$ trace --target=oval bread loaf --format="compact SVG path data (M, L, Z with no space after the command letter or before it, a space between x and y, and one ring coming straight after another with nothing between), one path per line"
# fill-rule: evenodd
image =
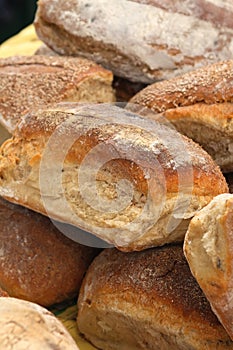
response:
M38 55L32 56L16 56L0 59L0 121L11 134L13 132L20 117L34 108L39 108L53 103L65 101L86 102L111 102L115 101L115 96L112 87L113 74L109 71L89 60L81 58L63 57L57 57Z
M5 142L1 147L0 164L0 194L8 200L25 206L49 216L57 220L69 223L91 232L100 238L124 250L138 250L175 241L183 240L190 218L218 194L229 191L224 177L209 155L196 144L165 125L148 120L120 108L104 104L98 105L61 104L52 108L42 109L27 115L19 125L13 138Z
M50 220L46 217L22 207L9 203L0 198L0 287L11 296L34 302L44 306L49 306L70 299L77 297L83 277L89 265L94 257L99 251L93 248L81 245L69 239L58 230Z
M161 113L170 122L175 126L177 130L200 144L209 153L224 172L229 172L233 170L233 68L233 60L224 61L195 70L175 78L165 81L152 84L139 92L130 101L131 104L138 104L146 107L157 113Z
M151 83L157 80L166 79L179 75L187 71L203 65L232 57L233 49L233 28L231 19L233 14L232 0L210 0L178 1L168 0L164 1L124 0L98 0L94 1L84 0L71 0L67 2L60 0L39 0L38 9L35 21L35 27L39 38L55 51L64 55L81 56L92 59L113 71L115 75L137 82Z
M92 263L84 279L78 301L78 314L77 321L79 329L89 341L98 348L105 350L195 350L214 350L233 349L233 343L212 311L209 303L191 273L182 251L182 246L167 245L163 247L146 250L142 252L123 253L113 249L105 249Z

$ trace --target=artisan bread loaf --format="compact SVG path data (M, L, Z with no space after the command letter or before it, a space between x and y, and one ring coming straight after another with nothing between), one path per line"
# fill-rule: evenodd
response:
M190 266L192 272L206 296L211 304L212 308L233 340L233 302L232 298L233 278L233 255L232 251L233 241L233 194L224 194L216 197L192 219L185 238L184 251Z
M138 104L149 108L156 113L162 113L165 118L175 126L177 130L199 143L209 153L225 173L233 170L233 68L233 60L228 60L204 67L170 80L156 83L149 86L142 90L131 99L131 104Z
M11 296L35 302L44 306L48 306L57 303L73 298L77 296L84 275L93 257L97 254L98 250L74 242L61 233L48 218L19 206L9 203L0 198L0 287Z
M140 250L145 248L170 242L183 240L190 218L218 194L229 191L224 177L209 155L196 144L165 125L148 120L118 107L106 104L92 105L83 105L72 103L66 103L29 113L18 126L13 138L3 144L0 151L0 194L7 199L49 216L57 220L78 226L123 250Z
M33 108L37 108L57 102L65 101L88 102L113 102L115 98L113 90L111 86L113 76L111 72L104 69L93 62L82 58L39 56L17 56L4 59L0 59L0 122L5 126L8 131L12 133L21 116Z
M30 302L13 298L0 298L0 343L1 349L8 350L54 350L79 350L73 339L63 325L52 313L38 305Z
M233 349L233 343L212 311L208 302L191 273L182 251L182 246L170 245L141 252L123 253L113 249L106 249L94 260L87 273L83 282L79 296L77 321L79 330L84 334L85 338L98 348L106 350L200 350Z
M157 80L166 79L179 75L189 70L206 64L225 59L231 59L233 51L233 31L232 20L233 10L231 0L207 1L203 0L185 1L181 2L169 0L165 1L123 0L100 0L96 1L82 0L72 0L65 2L61 0L39 0L37 14L35 20L35 28L39 38L55 51L64 55L81 56L92 59L113 71L116 76L123 77L136 82L151 83Z

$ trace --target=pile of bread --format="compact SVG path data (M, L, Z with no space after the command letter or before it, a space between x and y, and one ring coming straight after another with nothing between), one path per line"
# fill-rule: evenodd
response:
M231 0L159 1L137 0L39 0L34 24L38 35L44 44L34 56L18 56L0 59L0 122L10 135L0 148L0 330L0 349L78 349L77 345L64 327L46 308L75 299L78 306L77 327L85 339L98 349L109 350L172 350L233 349L233 197L231 193L233 165L233 7Z

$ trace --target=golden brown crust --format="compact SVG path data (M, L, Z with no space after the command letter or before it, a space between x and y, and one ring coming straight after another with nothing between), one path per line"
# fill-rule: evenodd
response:
M233 102L233 60L227 60L203 67L169 80L155 83L148 86L133 97L130 102L145 106L156 112L163 112L168 109L184 106L189 106L199 102L210 104L225 102Z
M108 249L102 252L93 262L89 268L82 285L78 302L78 327L88 340L98 347L105 349L118 349L122 348L143 349L227 349L233 349L233 344L213 313L207 300L192 275L182 252L182 246L175 246L171 245L136 253L123 253L113 249ZM114 339L119 339L118 345L113 346ZM113 326L111 319L117 325L117 327Z
M54 201L50 217L82 227L124 250L138 250L148 247L182 239L190 217L219 193L228 192L226 181L219 169L208 155L197 144L165 126L152 123L156 130L153 135L152 129L146 130L144 119L123 109L108 105L95 105L63 104L28 114L18 126L14 137L2 146L0 167L1 185L1 193L5 198L40 212L47 214L42 202L38 180L42 175L40 166L43 153L49 138L55 140L52 159L48 166L52 169L59 165L60 149L70 140L74 140L64 155L64 163L61 169L65 197L75 214L68 214L61 207L63 201L60 191L50 196ZM97 209L92 204L96 199L95 191L87 192L89 203L81 192L82 188L77 180L76 174L88 155L95 149L100 149L87 170L86 178L92 169L97 169L96 183L99 197L105 196L109 201L108 207ZM118 196L116 192L117 182L125 178L133 185L134 191L123 209L108 210ZM173 218L173 214L182 220L186 227L180 227L180 233L174 236L166 231L169 220ZM42 190L47 198L52 188ZM180 200L177 212L173 212L175 204ZM156 215L161 208L162 212L157 223ZM124 193L128 193L129 189L124 189L121 199L124 200ZM134 237L138 234L143 235L139 240ZM102 163L102 167L98 168L98 161ZM117 234L110 230L117 228ZM165 197L165 205L160 205ZM97 148L102 144L104 149ZM52 181L48 176L48 184ZM47 178L48 171L43 176ZM184 208L184 214L179 212ZM142 125L137 127L136 122ZM132 119L129 123L129 115Z
M31 301L46 306L54 304L77 296L82 280L88 266L98 251L92 248L83 246L67 238L64 234L60 232L48 218L19 206L9 203L0 198L0 222L1 226L0 237L0 286L11 296Z
M232 229L233 225L233 194L224 194L216 197L191 220L185 239L184 250L186 256L192 272L210 303L214 311L232 339L233 339L233 314L232 291L233 285L232 281L233 271L233 263L232 239L233 233Z
M113 77L112 73L99 66L93 62L82 58L62 57L56 57L39 55L35 56L16 56L3 59L0 60L0 88L1 92L0 101L0 109L1 121L11 133L23 114L34 108L39 108L56 102L67 101L78 101L83 102L87 101L98 102L114 102L114 94L111 85Z
M145 106L150 108L155 112L161 112L163 117L174 125L177 130L201 145L212 157L224 172L228 172L233 171L233 154L232 150L233 138L233 83L233 60L220 62L213 65L204 67L170 80L154 84L141 91L132 98L130 102Z

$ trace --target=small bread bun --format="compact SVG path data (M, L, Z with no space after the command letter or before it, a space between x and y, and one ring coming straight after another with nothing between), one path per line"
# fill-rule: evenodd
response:
M228 172L233 171L233 60L224 61L198 69L169 80L153 84L142 90L133 97L130 102L148 107L155 112L160 113L174 125L178 131L198 142L209 153L224 172Z
M212 311L209 303L205 297L191 273L182 250L182 246L170 245L141 252L123 253L113 249L106 249L95 259L88 270L82 285L78 302L78 314L77 321L79 329L90 342L100 349L107 350L143 350L147 349L154 350L214 350L233 349L233 343Z
M44 306L49 306L77 296L84 275L91 261L98 251L96 249L81 245L71 240L61 233L48 218L25 208L9 203L0 198L0 287L11 296L38 303Z
M8 350L56 350L78 350L76 343L60 321L49 311L36 304L26 301L13 298L0 298L0 343L1 349Z
M111 102L115 101L114 91L111 86L114 74L89 60L81 58L63 57L57 57L38 55L33 56L16 56L0 59L0 121L10 133L12 133L21 117L31 109L43 107L52 103L65 101L88 102Z
M192 272L206 296L219 319L233 340L233 299L232 297L233 283L233 194L224 194L216 197L191 220L185 239L184 247L184 251Z
M227 184L220 170L206 152L197 144L166 126L148 120L148 125L144 118L118 107L106 104L92 105L83 105L72 103L66 103L43 109L28 114L17 127L14 137L3 144L0 153L0 194L8 200L22 205L58 220L80 227L122 250L128 251L139 250L176 241L182 241L191 217L215 196L228 191Z

